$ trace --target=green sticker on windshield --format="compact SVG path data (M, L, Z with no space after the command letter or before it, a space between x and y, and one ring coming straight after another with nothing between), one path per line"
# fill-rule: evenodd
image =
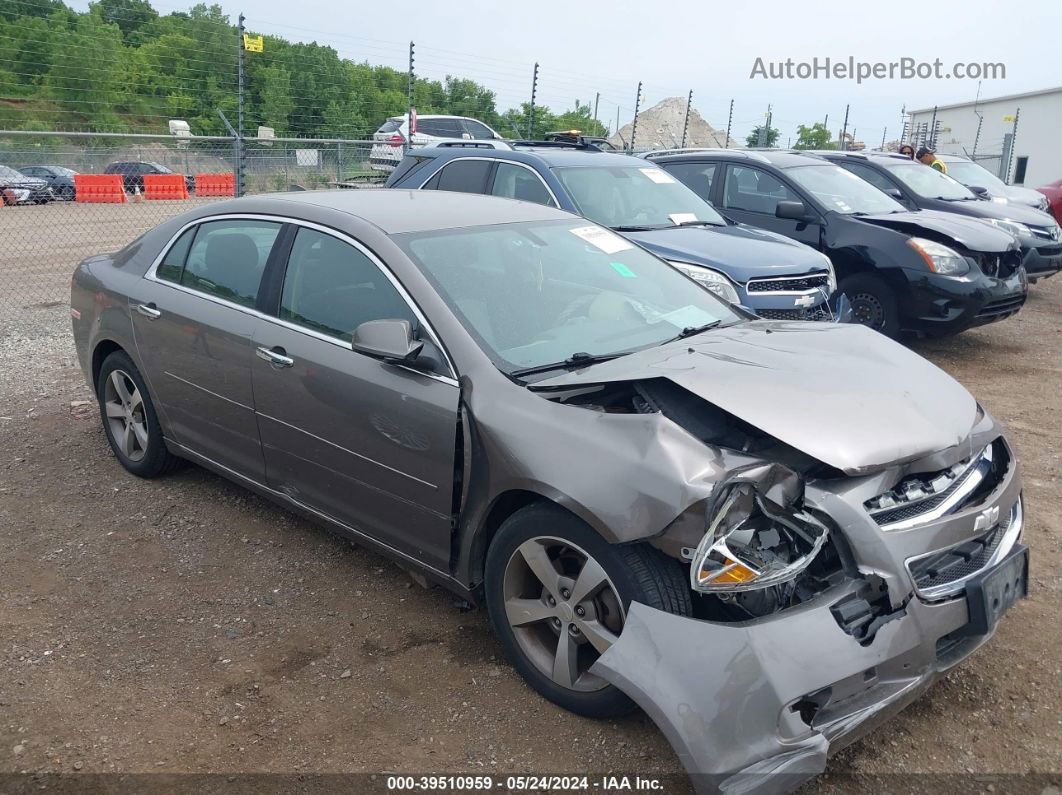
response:
M637 274L630 269L629 267L622 263L612 261L614 262L610 262L611 267L620 275L626 278L637 278Z

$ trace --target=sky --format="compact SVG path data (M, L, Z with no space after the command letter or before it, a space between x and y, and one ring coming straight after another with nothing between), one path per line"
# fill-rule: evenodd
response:
M872 11L854 3L762 0L758 3L651 5L620 0L604 3L507 3L496 0L463 0L459 3L411 0L402 3L268 0L217 0L234 21L242 9L250 30L333 46L344 57L406 69L410 39L416 43L417 74L438 79L450 73L473 79L496 91L499 111L529 99L534 62L540 63L537 102L559 112L579 101L592 102L599 93L599 117L615 126L618 111L621 125L632 119L639 80L643 82L643 109L668 96L683 96L693 90L693 105L712 126L726 129L731 98L734 102L732 136L742 140L755 125L763 123L769 105L784 147L800 125L826 120L836 138L849 105L848 130L871 146L899 137L903 108L921 108L1010 94L1062 85L1062 68L1052 68L1062 30L1062 1L1032 0L874 4ZM921 63L941 59L945 73L956 63L1003 63L1006 76L987 79L870 79L861 83L839 79L766 79L749 77L759 57L765 63L849 60L871 63L911 58ZM159 13L187 9L192 0L152 0ZM83 10L88 2L70 3Z

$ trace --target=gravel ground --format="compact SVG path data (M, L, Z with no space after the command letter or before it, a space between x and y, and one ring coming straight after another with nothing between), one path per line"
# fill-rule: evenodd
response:
M58 772L76 779L94 773L344 773L369 772L620 773L667 776L667 791L687 791L680 765L666 741L644 715L597 723L562 711L535 695L504 661L482 611L464 612L441 590L422 590L394 565L193 466L160 481L140 481L126 474L109 453L91 397L76 366L64 307L21 304L5 313L0 330L0 773L29 772L30 779L0 779L0 790ZM1059 412L1062 406L1062 277L1036 286L1026 308L1017 318L949 340L915 343L916 348L965 384L1007 427L1025 471L1028 519L1026 539L1033 552L1032 594L1006 618L993 640L890 723L832 758L826 774L804 788L807 792L1022 791L1057 795L1062 782L1062 645L1059 632L1060 494Z

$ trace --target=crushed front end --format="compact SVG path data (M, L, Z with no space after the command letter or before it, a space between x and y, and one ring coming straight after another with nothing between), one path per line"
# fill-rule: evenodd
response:
M627 693L654 719L676 750L699 791L781 792L824 770L827 757L911 702L945 670L962 660L990 637L1002 612L1026 594L1028 555L1021 543L1024 516L1019 468L996 422L980 411L970 437L962 444L917 460L856 476L814 465L801 471L778 462L743 468L718 485L710 497L684 513L653 543L688 562L696 606L693 616L677 616L632 603L622 635L591 669Z

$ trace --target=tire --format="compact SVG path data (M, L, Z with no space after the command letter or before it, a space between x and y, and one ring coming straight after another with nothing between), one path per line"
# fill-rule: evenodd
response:
M869 274L856 274L841 280L837 291L846 295L851 304L855 322L865 325L891 338L897 337L900 331L899 313L894 292L881 279Z
M169 473L181 464L181 460L167 449L160 424L145 382L136 366L124 351L115 351L106 357L100 369L96 387L96 393L105 434L113 452L125 469L138 477L153 478Z
M612 545L578 518L555 505L543 501L522 508L504 521L488 548L485 569L485 600L494 631L514 667L537 692L563 708L586 717L604 718L627 714L637 707L624 693L587 670L619 633L632 599L674 614L691 615L692 609L688 578L682 565L647 544ZM585 582L601 579L602 584L580 600L580 573L598 574L585 577ZM557 575L551 591L535 573L527 561L535 559L548 580ZM572 665L559 664L563 641L566 645ZM581 570L578 566L579 558L585 558ZM558 593L550 605L552 590Z

